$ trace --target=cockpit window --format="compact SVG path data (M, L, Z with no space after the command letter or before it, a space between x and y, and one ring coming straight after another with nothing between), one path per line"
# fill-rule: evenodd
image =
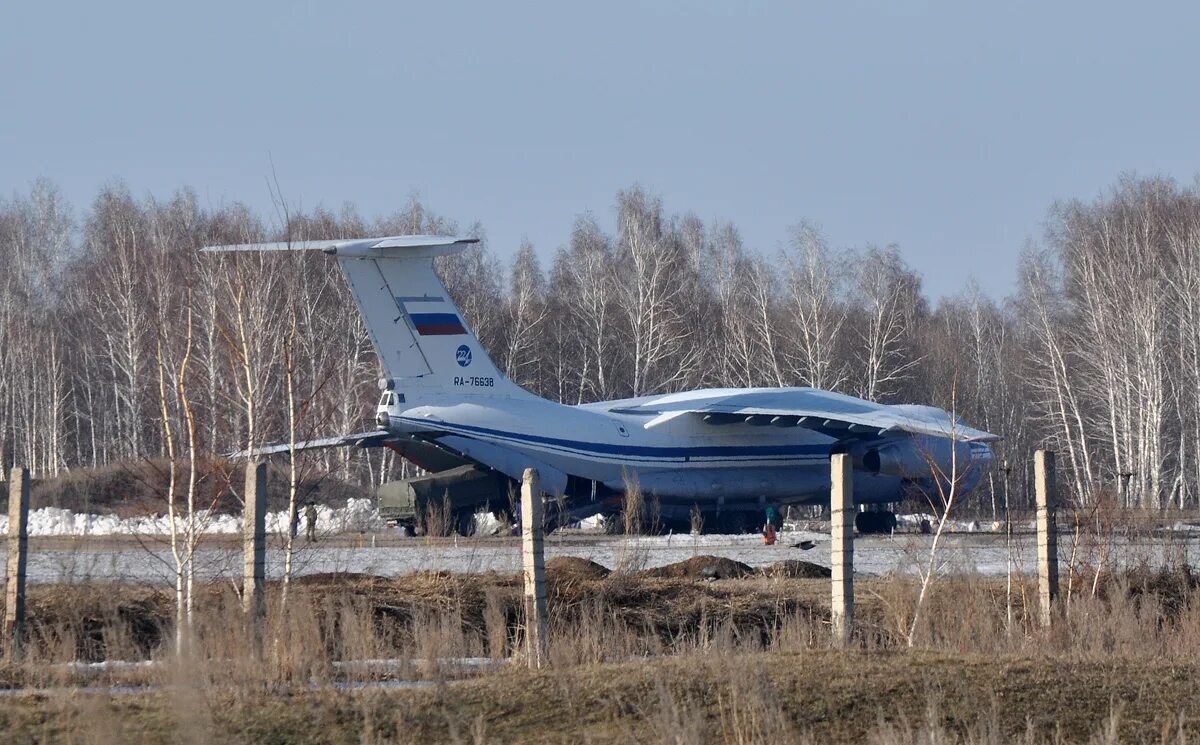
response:
M378 405L380 407L388 407L399 404L405 403L405 398L403 394L389 391L385 391L382 395Z

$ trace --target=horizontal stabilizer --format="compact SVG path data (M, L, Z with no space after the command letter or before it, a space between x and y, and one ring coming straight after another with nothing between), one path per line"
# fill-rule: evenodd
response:
M284 453L323 448L348 446L363 447L379 447L385 445L387 441L398 437L393 433L383 430L339 436L300 441L296 442L294 447L288 443L273 444L227 454L228 458L233 459L254 458Z
M343 257L366 258L429 258L435 256L456 253L479 241L475 238L429 235L410 235L370 238L257 243L208 246L200 249L205 252L258 252L281 251L318 251Z

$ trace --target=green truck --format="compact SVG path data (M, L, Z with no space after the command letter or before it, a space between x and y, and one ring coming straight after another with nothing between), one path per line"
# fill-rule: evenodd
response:
M468 536L473 530L475 513L486 511L511 516L513 509L510 491L511 480L502 474L476 465L464 465L423 476L388 482L377 488L377 499L380 515L388 524L402 529L409 535L448 535L454 532Z

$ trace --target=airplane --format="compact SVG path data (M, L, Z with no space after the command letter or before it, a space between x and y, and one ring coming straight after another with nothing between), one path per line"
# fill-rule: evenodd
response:
M391 237L204 247L206 252L319 250L337 260L365 322L384 371L375 430L297 443L296 450L331 446L388 447L426 470L441 472L471 464L519 482L525 468L537 468L543 492L558 508L559 525L591 516L618 514L631 487L653 499L664 526L688 525L698 511L708 531L737 532L757 526L789 505L829 504L831 453L850 453L853 464L853 497L861 506L899 502L909 490L954 487L964 493L975 487L994 454L989 444L1000 437L971 427L943 409L919 405L887 405L809 387L704 389L574 405L542 399L516 385L500 372L469 328L435 272L433 259L465 250L479 239L411 234ZM859 531L879 531L895 524L894 514L880 510L859 512ZM262 456L292 450L287 444L256 448L240 455ZM507 496L498 495L494 506L507 505Z

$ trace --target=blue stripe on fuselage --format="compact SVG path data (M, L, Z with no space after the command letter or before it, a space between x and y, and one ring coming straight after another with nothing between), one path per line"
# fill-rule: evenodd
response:
M443 428L452 433L483 435L531 445L541 445L561 450L566 449L576 453L646 459L660 459L678 462L692 459L767 458L824 458L829 456L832 446L820 444L797 445L731 446L708 446L672 447L627 445L581 441L512 432L464 424L439 422L435 423L424 420L405 417L395 417L403 421L429 428Z

